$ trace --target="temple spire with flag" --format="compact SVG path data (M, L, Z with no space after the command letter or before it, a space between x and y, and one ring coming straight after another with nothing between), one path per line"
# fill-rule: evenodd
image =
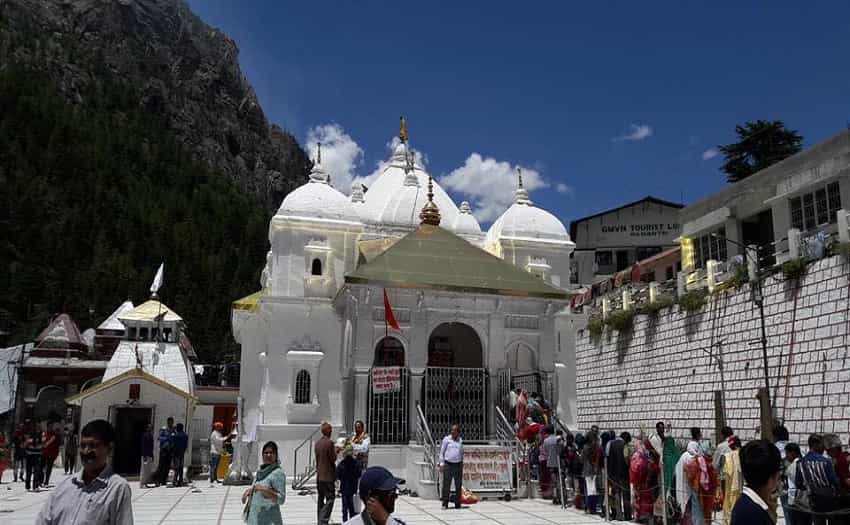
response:
M163 281L164 263L161 263L156 273L150 289L151 295L152 293L152 298L156 298L158 290L162 287Z

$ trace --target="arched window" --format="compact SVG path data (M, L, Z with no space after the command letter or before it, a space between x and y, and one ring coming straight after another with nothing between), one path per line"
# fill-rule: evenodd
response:
M306 370L301 369L296 376L295 389L295 397L294 402L297 404L306 404L310 403L310 397L311 380L310 373Z
M313 275L320 276L322 275L322 264L320 260L321 259L315 258L312 262L311 274Z

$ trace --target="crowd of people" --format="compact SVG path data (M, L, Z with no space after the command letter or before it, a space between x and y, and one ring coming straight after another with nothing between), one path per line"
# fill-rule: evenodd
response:
M51 486L51 474L61 451L64 450L63 463L66 474L72 472L76 461L77 452L76 431L68 425L63 429L59 422L49 422L41 428L30 420L26 420L17 426L9 441L0 432L0 483L2 483L4 471L11 466L13 482L23 481L27 491L35 492Z
M745 444L730 427L723 427L718 445L710 451L700 429L696 427L689 429L690 440L681 449L662 422L658 422L654 434L635 438L628 432L600 431L596 425L583 433L574 434L557 430L551 424L543 425L538 432L517 431L527 450L528 479L537 479L543 497L565 506L573 506L591 514L601 514L611 519L644 523L680 523L686 525L710 525L715 517L727 525L772 524L777 522L779 505L787 525L850 525L850 457L836 434L812 434L807 441L808 453L803 457L800 444L789 442L787 429L780 425L774 431L774 441L752 440Z

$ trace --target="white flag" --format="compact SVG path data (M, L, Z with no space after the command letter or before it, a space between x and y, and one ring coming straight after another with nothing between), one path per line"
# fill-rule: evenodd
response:
M164 263L161 264L157 271L152 284L150 290L153 294L157 293L161 286L162 286L163 278Z

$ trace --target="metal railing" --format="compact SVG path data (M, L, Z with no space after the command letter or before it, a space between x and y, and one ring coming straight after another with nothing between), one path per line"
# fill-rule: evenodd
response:
M317 472L317 467L314 453L313 452L316 435L320 433L321 427L318 427L297 446L294 450L293 472L292 485L292 490L299 490L305 487L307 483ZM302 472L298 472L298 461L299 455L305 446L307 447L307 455L306 464Z
M436 489L436 493L440 495L440 477L438 474L439 454L439 450L421 407L418 401L416 405L417 417L417 442L424 447L424 459L430 470L431 478L435 483Z

